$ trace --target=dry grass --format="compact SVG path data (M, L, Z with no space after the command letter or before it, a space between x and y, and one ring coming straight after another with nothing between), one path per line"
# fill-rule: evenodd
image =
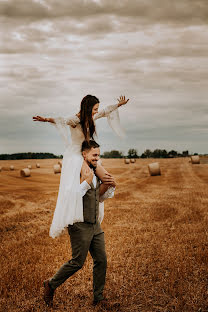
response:
M131 312L157 312L162 311L167 312L176 311L181 312L208 311L207 289L208 281L207 241L208 219L208 164L204 163L197 165L190 164L187 159L159 160L162 176L149 177L147 164L156 160L138 160L135 164L125 165L123 160L104 160L103 164L116 178L118 184L115 197L106 201L105 210L105 216L102 226L105 232L106 246L108 258L108 267L105 294L112 306L111 311ZM42 299L43 290L42 281L53 275L60 266L71 258L71 253L69 237L67 232L55 239L50 238L48 234L56 202L60 176L53 173L53 166L58 160L39 160L41 168L35 168L36 160L22 160L20 161L0 161L0 165L7 169L12 163L15 167L14 171L3 170L0 174L0 210L1 214L0 231L1 266L0 277L0 311L48 311ZM56 290L54 301L55 305L55 311L96 311L107 311L107 309L92 306L92 261L89 255L83 269L69 279ZM19 170L32 163L31 177L25 178L20 177Z

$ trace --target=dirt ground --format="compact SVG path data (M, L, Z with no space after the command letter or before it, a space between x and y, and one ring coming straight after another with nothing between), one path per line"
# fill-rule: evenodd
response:
M162 311L167 312L175 311L182 312L203 312L208 311L208 184L208 164L205 159L200 165L192 165L187 157L176 159L138 159L135 164L124 164L123 160L108 159L103 161L104 167L116 177L117 187L114 198L106 200L105 207L105 216L102 225L105 235L108 264L106 284L104 293L109 302L110 308L102 306L92 307L92 260L89 254L83 268L70 278L56 290L54 300L54 310L60 312L64 311L83 312L95 311L150 312ZM0 249L1 253L0 264L0 311L53 311L45 306L43 299L43 280L52 276L62 264L71 258L70 238L67 231L55 239L49 237L49 230L55 208L59 185L60 174L53 174L53 165L59 161L51 158L50 160L30 160L0 161L0 166L4 167L0 174ZM147 164L159 160L162 176L149 176ZM20 169L32 164L31 177L25 178L20 177ZM14 165L15 171L9 171L9 165ZM41 168L35 168L36 162L40 163Z

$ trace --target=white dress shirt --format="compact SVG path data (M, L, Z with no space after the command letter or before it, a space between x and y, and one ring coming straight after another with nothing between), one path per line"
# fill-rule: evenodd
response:
M102 202L106 199L108 198L112 198L114 196L115 188L115 187L110 186L105 193L101 196L100 195L99 201ZM83 197L90 188L91 190L91 187L87 182L85 179L80 185L80 188L82 196ZM97 181L96 176L94 173L92 182L95 188L96 188Z

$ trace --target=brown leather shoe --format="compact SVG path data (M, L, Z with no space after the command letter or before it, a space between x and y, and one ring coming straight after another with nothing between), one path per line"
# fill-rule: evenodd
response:
M44 286L44 299L45 303L49 306L52 306L53 305L53 301L54 291L56 291L52 289L49 284L49 280L50 279L46 280L43 282Z

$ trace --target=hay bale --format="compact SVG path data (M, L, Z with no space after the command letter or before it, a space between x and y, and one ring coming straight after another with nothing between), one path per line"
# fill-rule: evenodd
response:
M40 164L38 162L36 165L36 168L40 168Z
M57 165L54 165L54 173L57 174L57 173L61 173L61 166L59 164L55 164Z
M62 161L60 160L59 159L58 163L62 169Z
M154 176L161 175L160 167L158 162L154 162L156 163L152 163L148 165L149 172L151 176Z
M12 164L10 167L10 170L14 170L14 166Z
M0 165L0 173L2 171L2 167Z
M130 164L130 159L124 159L124 163L126 164Z
M131 158L133 159L130 159L131 164L132 163L135 163L135 159Z
M31 175L30 170L29 168L25 168L20 170L20 175L23 177L29 177Z
M191 156L191 163L194 164L200 164L200 160L199 155L193 155L195 156Z
M27 166L29 167L27 168L32 169L32 166L30 165Z

